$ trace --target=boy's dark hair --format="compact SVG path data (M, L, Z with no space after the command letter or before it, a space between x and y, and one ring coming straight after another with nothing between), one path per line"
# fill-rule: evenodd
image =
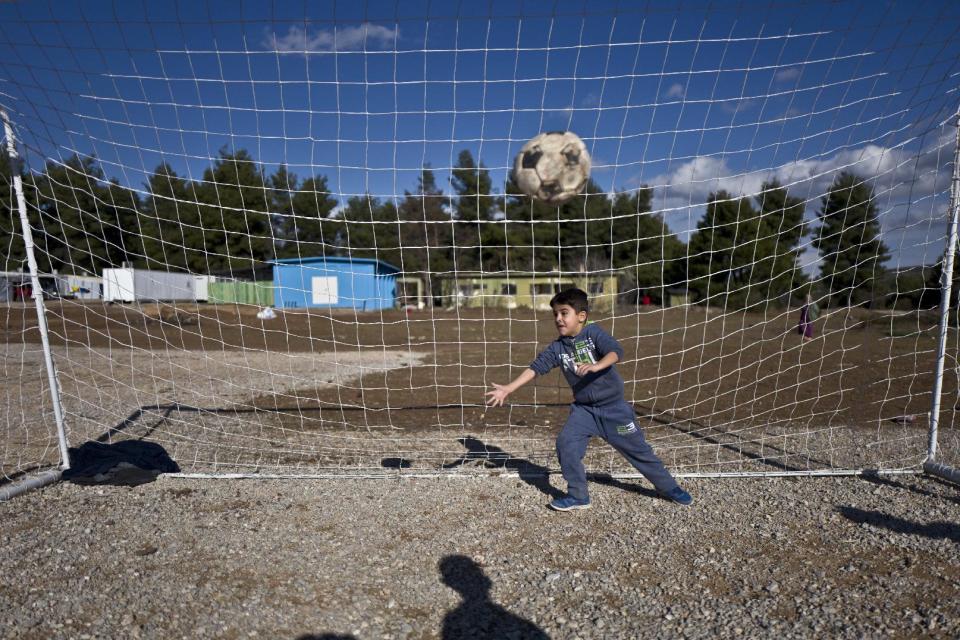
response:
M579 288L570 288L559 292L551 299L550 304L551 308L560 305L567 305L572 307L577 313L584 312L588 312L589 303L588 302L588 294Z

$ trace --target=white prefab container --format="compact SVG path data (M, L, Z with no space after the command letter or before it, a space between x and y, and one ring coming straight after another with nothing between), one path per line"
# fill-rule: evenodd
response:
M128 268L103 269L103 297L106 302L163 301L196 301L196 275L187 273L175 273Z
M216 277L207 275L195 275L195 300L206 302L209 298L209 284L216 282Z
M61 296L76 299L101 299L102 279L94 276L72 275L67 274L59 276L57 281L58 291Z

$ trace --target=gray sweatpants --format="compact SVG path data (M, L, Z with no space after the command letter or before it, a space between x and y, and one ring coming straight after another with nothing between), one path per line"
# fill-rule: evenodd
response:
M562 474L568 485L568 494L580 500L588 498L587 480L583 460L589 442L592 437L601 437L622 455L661 492L667 492L675 488L678 484L646 441L641 430L637 425L633 408L626 401L602 406L571 404L569 417L557 438L556 446Z

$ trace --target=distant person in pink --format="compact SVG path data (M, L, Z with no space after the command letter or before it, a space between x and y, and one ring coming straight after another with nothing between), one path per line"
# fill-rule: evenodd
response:
M805 303L801 308L799 321L797 331L802 337L803 342L808 342L814 339L814 323L820 314L819 306L813 301L809 292L806 296Z

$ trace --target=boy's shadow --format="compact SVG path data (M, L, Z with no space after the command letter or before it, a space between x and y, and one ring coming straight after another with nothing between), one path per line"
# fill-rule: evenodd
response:
M472 436L466 436L457 439L467 450L458 460L442 465L442 469L450 469L467 465L480 465L486 468L499 468L517 471L521 480L534 487L550 498L560 498L566 494L553 486L549 483L549 469L545 467L526 460L514 457L503 449L486 443Z
M444 583L462 596L462 602L458 607L445 615L442 625L442 639L449 640L464 638L518 638L538 640L549 640L549 636L535 624L508 611L490 599L491 581L471 558L461 555L451 555L443 558L439 564L439 569Z
M588 475L589 480L601 485L608 486L626 491L633 492L648 497L660 499L665 499L656 490L637 484L624 482L604 473L593 473Z

